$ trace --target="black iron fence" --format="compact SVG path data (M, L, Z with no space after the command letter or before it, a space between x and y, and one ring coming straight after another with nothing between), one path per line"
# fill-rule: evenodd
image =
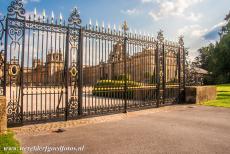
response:
M86 26L82 27L79 12L75 7L66 23L62 18L58 19L45 17L45 13L42 17L35 15L26 17L24 8L21 0L15 0L9 5L7 17L0 20L1 57L0 61L1 73L0 71L2 94L6 96L8 105L8 124L20 124L30 122L57 120L66 120L83 116L122 112L150 107L157 107L182 102L184 97L185 81L185 56L183 39L181 36L178 42L171 42L164 40L162 31L158 32L157 40L151 36L138 34L129 32L128 24L125 21L121 28L100 26L90 24Z

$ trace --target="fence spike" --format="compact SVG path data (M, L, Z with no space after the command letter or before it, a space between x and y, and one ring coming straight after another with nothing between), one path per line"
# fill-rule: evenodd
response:
M90 17L89 22L89 26L91 26L92 25L92 21Z
M108 23L108 32L110 32L111 28L110 23Z
M122 27L121 29L121 25L119 25L119 31L121 31Z
M98 21L96 19L96 27L98 27Z
M113 29L114 27L114 31L116 31L116 25L115 23Z
M60 21L62 21L63 17L61 12L60 15Z
M54 12L52 10L51 16L53 20L54 18Z
M43 18L46 17L46 13L44 9L43 8L43 13L42 11Z
M34 16L38 15L37 14L37 9L35 7L34 12Z
M103 30L105 26L104 21L103 20L102 25Z

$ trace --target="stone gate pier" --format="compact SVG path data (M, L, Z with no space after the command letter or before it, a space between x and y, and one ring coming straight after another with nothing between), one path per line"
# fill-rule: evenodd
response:
M4 96L0 96L0 134L5 134L7 131L7 120L6 105L6 97Z

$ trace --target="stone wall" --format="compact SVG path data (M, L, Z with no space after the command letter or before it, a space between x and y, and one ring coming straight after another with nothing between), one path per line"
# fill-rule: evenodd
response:
M204 102L212 100L216 100L217 95L217 91L216 86L189 86L191 87L186 87L185 92L186 98L185 96L186 102L187 103L193 103L197 104L198 102L198 104Z
M2 134L6 133L7 129L7 121L6 106L6 97L4 96L0 96L0 134Z

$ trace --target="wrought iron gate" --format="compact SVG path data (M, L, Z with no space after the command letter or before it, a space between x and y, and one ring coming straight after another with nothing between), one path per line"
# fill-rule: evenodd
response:
M67 23L62 18L58 19L50 18L46 17L44 12L42 17L35 14L27 17L21 0L13 0L8 8L8 15L0 20L1 60L0 58L1 73L2 94L6 96L8 105L8 124L19 124L31 122L55 120L65 120L85 116L99 114L104 114L114 112L127 112L127 110L137 109L149 107L156 107L176 103L183 102L185 82L185 56L183 39L181 36L178 43L166 41L163 36L163 32L161 30L155 40L152 36L141 35L136 33L129 32L127 23L125 21L122 27L108 27L90 24L82 27L79 13L77 9L73 9Z

